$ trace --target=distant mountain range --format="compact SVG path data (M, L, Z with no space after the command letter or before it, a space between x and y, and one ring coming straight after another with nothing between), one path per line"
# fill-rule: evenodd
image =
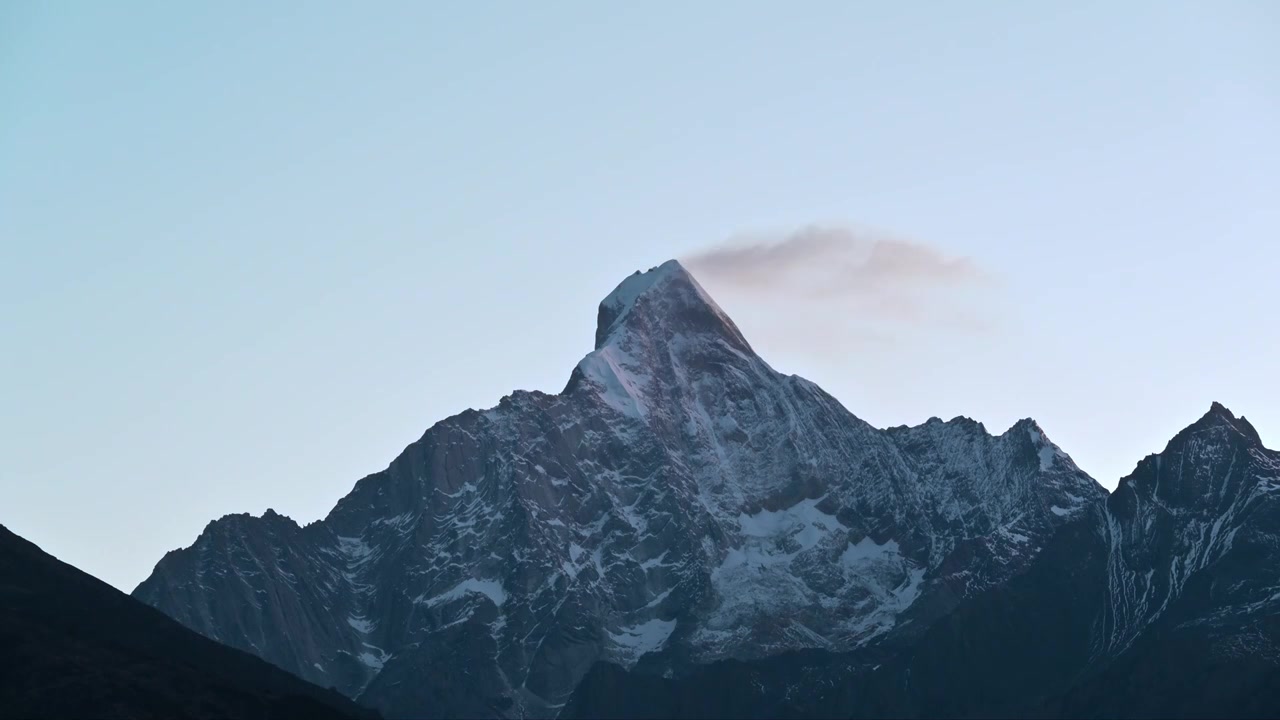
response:
M434 425L383 471L361 479L324 519L302 527L273 511L212 521L191 547L167 554L133 596L213 640L248 652L392 717L1201 717L1280 715L1280 454L1266 449L1250 424L1217 404L1108 493L1028 419L995 436L967 417L881 430L859 420L813 383L771 369L680 263L672 261L624 280L600 305L594 349L574 368L562 393L516 392L488 411L466 411Z

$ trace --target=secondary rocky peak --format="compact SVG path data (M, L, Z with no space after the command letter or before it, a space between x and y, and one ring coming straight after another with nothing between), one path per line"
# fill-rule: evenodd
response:
M677 260L670 260L645 272L637 272L622 281L599 305L595 346L599 350L626 333L640 333L655 339L668 339L677 333L718 335L741 351L750 352L750 346L732 321L693 277Z
M1163 507L1189 509L1205 512L1217 512L1223 503L1229 504L1252 493L1255 483L1247 466L1252 455L1267 452L1255 428L1245 418L1236 416L1222 404L1214 402L1205 414L1175 435L1161 452L1145 457L1130 475L1120 480L1116 491L1108 501L1113 510L1123 516L1134 511L1139 497L1155 497Z
M1250 445L1261 446L1262 442L1257 430L1243 416L1237 417L1221 403L1214 401L1207 412L1196 421L1180 432L1172 438L1166 451L1179 447L1193 438L1204 437L1215 434L1221 435L1223 439L1237 437Z
M1206 413L1188 428L1206 428L1225 425L1234 428L1237 422L1237 418L1232 411L1217 401L1214 401Z
M1043 430L1040 426L1037 421L1032 418L1029 417L1021 419L1014 423L1011 429L1024 432L1032 432L1044 434Z
M944 423L945 425L965 430L971 432L981 433L985 435L989 434L986 429L985 425L981 422L967 416L959 415Z

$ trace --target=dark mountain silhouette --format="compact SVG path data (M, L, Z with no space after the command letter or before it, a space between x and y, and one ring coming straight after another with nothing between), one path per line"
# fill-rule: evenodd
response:
M332 690L323 690L253 656L202 637L150 607L41 551L38 547L0 526L0 718L310 718L340 720L378 717Z

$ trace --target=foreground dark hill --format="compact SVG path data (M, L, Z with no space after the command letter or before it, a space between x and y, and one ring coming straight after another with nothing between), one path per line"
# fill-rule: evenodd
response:
M311 718L336 720L377 717L335 692L317 687L248 654L216 643L189 630L159 612L41 551L38 547L0 526L0 718Z
M965 601L906 648L868 669L852 655L795 654L755 663L720 663L683 678L666 678L601 662L589 672L561 717L957 717L1142 718L1280 717L1280 453L1266 449L1251 424L1216 403L1206 415L1173 438L1162 453L1145 458L1108 499L1063 525L1024 572Z
M624 280L599 306L594 349L573 369L561 393L516 392L489 410L465 412L434 425L383 471L362 479L323 520L302 527L277 513L227 516L210 524L191 547L167 554L133 594L202 634L259 655L319 685L332 686L391 717L556 717L589 669L601 662L626 670L683 678L722 663L757 663L798 651L854 657L858 668L870 667L903 648L958 605L1024 572L1059 529L1101 506L1106 493L1028 419L997 435L967 417L883 430L861 421L810 381L773 370L679 262L672 261Z

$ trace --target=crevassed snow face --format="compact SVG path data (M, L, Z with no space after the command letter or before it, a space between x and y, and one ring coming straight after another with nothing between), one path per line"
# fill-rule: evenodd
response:
M694 642L711 649L720 644L732 645L751 623L769 622L786 627L783 633L800 633L828 647L843 647L880 634L896 625L897 615L911 605L919 595L925 570L901 555L898 542L891 539L879 544L868 536L851 543L848 529L836 517L817 508L822 499L807 499L785 509L738 515L741 545L730 548L722 563L711 573L720 604ZM824 614L820 625L806 626L805 608Z
M741 534L750 538L791 538L800 544L800 551L812 547L831 533L848 530L836 517L817 509L820 499L805 499L790 508L776 511L761 511L753 515L741 514L738 519ZM765 552L770 557L783 557L773 553ZM747 543L759 547L764 543Z

